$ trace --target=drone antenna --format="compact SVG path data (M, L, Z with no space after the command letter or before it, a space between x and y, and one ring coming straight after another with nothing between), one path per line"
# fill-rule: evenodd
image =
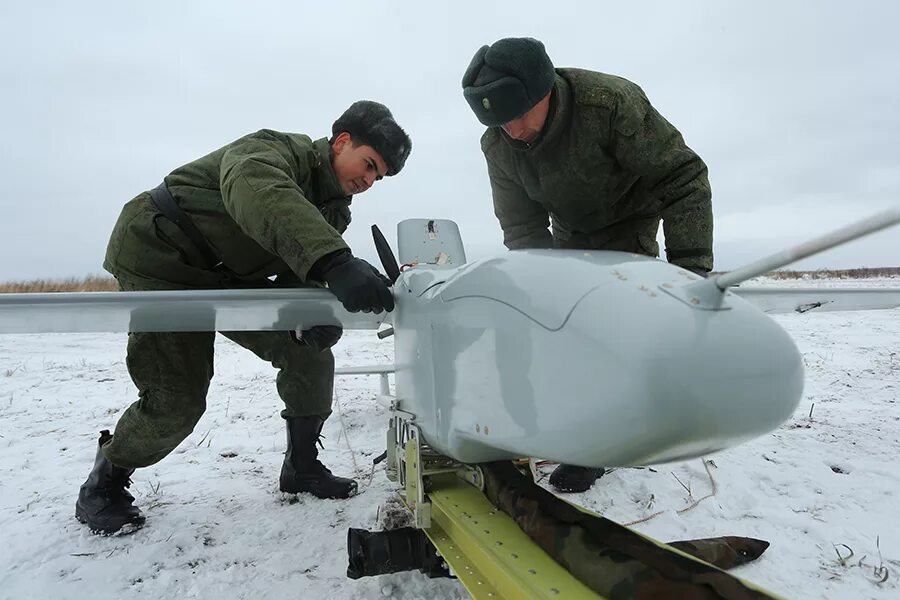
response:
M799 260L853 240L900 223L900 207L878 213L868 218L761 259L724 274L717 276L712 280L719 289L723 291L730 287L749 279L769 272Z

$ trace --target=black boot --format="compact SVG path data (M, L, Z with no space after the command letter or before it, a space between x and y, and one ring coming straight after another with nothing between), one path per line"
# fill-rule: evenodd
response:
M602 468L594 468L582 467L571 465L560 464L552 473L549 480L550 484L560 492L583 492L589 490L596 480L604 474L605 470Z
M134 469L127 469L114 465L107 460L102 451L102 447L112 438L108 430L103 430L99 439L98 448L93 468L87 480L81 487L75 509L75 516L79 521L88 525L93 532L111 534L120 530L124 525L131 524L138 528L144 524L145 518L137 507L133 505L134 498L126 489L131 485L130 476L134 473Z
M280 489L284 492L291 493L308 492L320 498L347 498L357 493L357 484L354 480L335 476L317 459L318 451L316 447L324 421L317 417L294 417L286 419L287 427L287 447L280 477Z

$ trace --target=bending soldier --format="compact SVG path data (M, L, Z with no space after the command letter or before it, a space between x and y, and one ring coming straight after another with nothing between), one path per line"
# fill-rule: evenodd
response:
M121 290L214 289L240 287L291 286L314 286L326 283L348 311L392 311L394 303L388 280L364 260L354 257L341 235L349 225L351 197L369 189L375 182L402 170L412 144L386 107L370 100L354 103L332 126L332 137L313 140L305 135L261 129L171 172L157 189L139 195L124 206L108 245L104 267L116 277ZM80 489L75 516L95 531L113 533L127 524L142 526L144 518L127 489L133 470L155 464L175 449L191 432L203 413L213 368L214 332L129 333L126 364L140 396L121 416L112 435L102 431L93 470ZM280 477L280 490L291 493L307 492L321 498L347 498L357 491L356 481L334 475L318 459L316 444L331 410L334 362L330 348L342 336L340 327L318 325L298 335L288 331L222 332L225 336L269 362L277 369L277 391L285 405L287 447Z
M463 95L481 123L488 127L481 140L492 190L494 210L509 249L546 248L616 250L658 257L657 230L662 219L667 261L704 276L713 267L711 192L705 163L685 143L680 133L652 107L640 87L622 78L588 70L565 68L555 69L541 42L530 38L505 38L478 50L462 78ZM604 471L562 464L552 474L550 482L560 491L585 491Z

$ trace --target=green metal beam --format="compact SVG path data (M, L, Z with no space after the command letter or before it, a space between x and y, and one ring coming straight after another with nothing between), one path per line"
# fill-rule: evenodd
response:
M491 504L479 490L451 474L428 477L428 498L431 504L431 526L424 531L455 574L475 600L490 599L555 599L568 598L596 600L602 598L574 577L536 545L516 524L509 516Z

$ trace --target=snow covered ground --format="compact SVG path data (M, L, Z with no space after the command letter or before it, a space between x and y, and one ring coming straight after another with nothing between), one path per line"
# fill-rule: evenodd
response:
M380 467L372 471L371 460L383 450L386 411L375 402L377 378L360 376L338 378L334 416L326 423L323 459L337 474L356 475L362 493L346 502L287 496L276 489L285 438L272 368L221 336L216 347L216 373L209 395L208 410L189 439L162 463L136 472L132 489L148 518L146 527L130 536L97 537L72 517L75 497L92 464L99 429L110 428L136 394L124 366L125 336L117 334L0 335L0 598L340 598L466 598L466 592L453 580L430 580L415 572L354 581L345 578L347 527L377 528L377 507L396 494ZM798 412L776 432L712 457L708 474L701 460L644 469L618 469L604 476L591 491L571 498L622 523L647 519L634 527L663 541L729 534L764 538L773 544L759 561L736 571L740 576L790 598L900 598L900 464L900 310L778 316L777 320L796 338L807 366L807 386ZM370 333L352 332L335 348L338 366L391 361L393 346ZM878 584L877 567L888 573L888 580ZM714 488L715 495L684 511Z

